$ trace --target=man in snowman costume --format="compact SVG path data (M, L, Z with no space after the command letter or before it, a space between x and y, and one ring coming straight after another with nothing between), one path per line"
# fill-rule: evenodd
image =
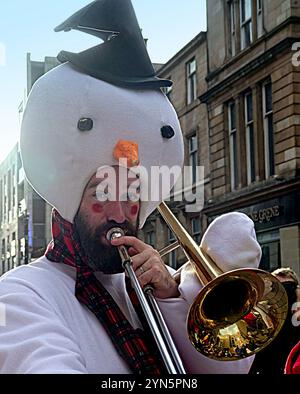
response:
M186 322L189 306L202 287L190 264L185 264L177 274L166 268L157 251L137 238L137 231L161 201L148 201L123 195L118 182L125 170L126 176L125 195L132 184L131 176L140 165L150 172L151 166L183 166L183 139L178 119L172 105L159 88L170 85L170 81L158 79L151 64L130 0L97 0L77 12L55 30L59 31L75 29L98 36L105 42L78 54L62 52L58 56L62 64L39 79L32 89L23 118L20 143L22 159L27 179L38 193L53 207L52 222L53 238L44 256L31 264L17 268L2 277L0 283L0 303L5 306L6 324L0 327L0 373L120 373L159 374L165 371L161 358L148 331L135 296L124 272L116 246L125 244L131 256L133 268L142 287L150 284L179 351L187 373L247 373L251 364L251 357L238 361L223 362L207 358L196 351L190 343L186 331ZM240 266L257 267L260 257L260 248L256 240L252 221L242 214L233 214L231 242L222 240L223 230L227 231L221 221L216 220L203 237L202 246L224 271L237 268L232 261L237 255ZM116 226L121 227L126 235L110 244L106 238L107 230ZM99 188L106 179L106 188L114 188L117 198L104 200ZM140 175L136 191L142 193L147 183ZM104 174L112 169L115 173L115 185ZM161 191L161 200L167 196L168 191Z

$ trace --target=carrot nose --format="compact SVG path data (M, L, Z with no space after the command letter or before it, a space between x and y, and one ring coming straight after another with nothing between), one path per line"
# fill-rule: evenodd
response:
M138 145L137 143L133 141L123 140L119 140L115 146L114 150L113 151L113 155L116 160L125 159L127 159L127 163L128 167L138 166L139 162L139 158Z

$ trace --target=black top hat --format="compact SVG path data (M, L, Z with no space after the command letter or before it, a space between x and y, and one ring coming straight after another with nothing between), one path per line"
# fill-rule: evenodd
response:
M172 82L170 80L160 79L155 75L155 71L149 57L138 23L131 1L132 0L96 0L83 8L74 14L56 28L55 31L67 31L74 29L97 36L105 42L80 53L74 53L63 51L59 53L58 58L59 62L64 62L68 61L85 73L97 78L116 85L129 88L140 88L144 89L149 88L157 88L171 86Z

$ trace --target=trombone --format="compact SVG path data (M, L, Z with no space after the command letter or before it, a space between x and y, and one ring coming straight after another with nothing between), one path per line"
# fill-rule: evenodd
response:
M123 267L127 273L131 282L131 284L137 296L149 326L158 348L168 372L171 374L186 374L183 364L160 310L156 300L153 294L153 288L149 285L142 289L139 283L132 266L131 258L128 253L127 249L124 245L117 246L121 258ZM110 241L125 235L124 230L118 227L114 227L109 230L106 235L106 238Z
M288 301L286 292L283 286L273 275L260 269L244 268L223 273L213 260L201 249L180 223L166 204L162 202L157 209L177 238L177 242L160 252L161 257L180 245L193 267L203 287L190 307L187 319L187 330L190 341L196 350L209 358L227 361L238 360L253 355L270 344L280 331L287 315L288 309ZM184 367L152 292L151 286L147 286L142 290L132 268L130 257L125 246L119 246L118 249L124 268L128 274L165 364L169 373L185 373ZM109 241L124 234L123 230L119 228L113 228L106 233Z
M210 358L217 360L230 361L248 357L268 346L280 331L286 318L288 310L288 299L285 289L277 278L268 272L259 269L249 268L242 268L223 273L213 260L201 249L176 218L166 204L162 202L158 208L160 213L175 235L186 256L193 266L203 287L190 307L187 319L187 330L190 341L197 351Z

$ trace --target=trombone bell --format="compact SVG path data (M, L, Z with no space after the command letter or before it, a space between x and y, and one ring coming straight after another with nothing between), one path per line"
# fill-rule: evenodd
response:
M284 288L274 276L264 271L256 269L239 269L223 274L211 282L200 291L190 308L187 324L188 335L193 346L204 355L213 359L230 361L248 357L256 353L269 345L279 332L285 320L287 312L287 296Z
M216 264L196 243L173 214L166 204L162 202L158 209L164 219L175 235L187 258L193 266L198 277L203 286L190 308L187 320L187 328L189 337L192 344L199 352L208 357L219 360L236 360L250 356L269 345L281 329L286 318L288 310L288 300L286 292L279 280L269 273L259 269L239 269L224 273L220 269Z

